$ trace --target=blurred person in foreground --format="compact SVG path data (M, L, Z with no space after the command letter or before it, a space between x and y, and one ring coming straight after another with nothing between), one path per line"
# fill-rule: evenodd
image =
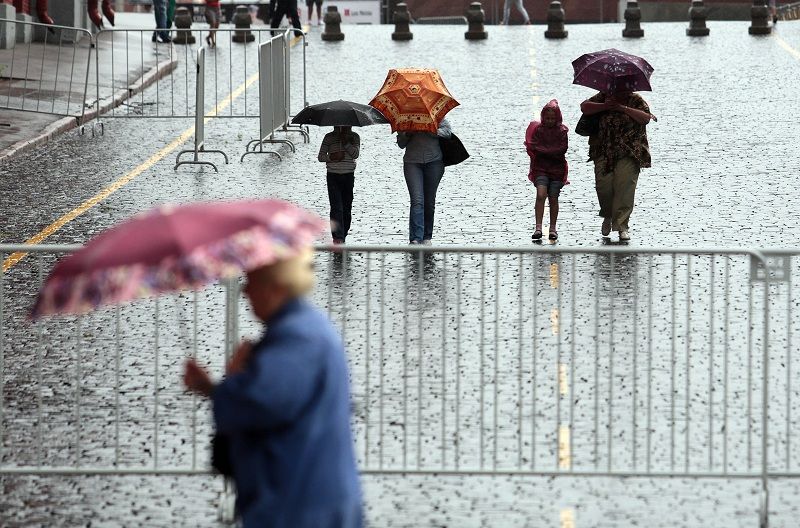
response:
M302 298L314 285L313 252L309 247L294 257L248 272L244 291L257 318L264 322L266 329L258 343L242 342L227 367L225 380L215 385L206 370L191 359L186 364L184 382L188 389L211 399L217 434L227 436L230 462L237 493L237 513L246 528L359 528L363 526L361 496L350 425L350 394L345 353L341 339L327 317Z

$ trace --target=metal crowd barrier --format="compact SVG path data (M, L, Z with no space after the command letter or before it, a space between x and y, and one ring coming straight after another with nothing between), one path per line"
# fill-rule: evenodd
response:
M0 75L5 81L0 89L0 108L73 117L82 125L85 114L91 64L91 46L93 41L91 32L77 28L4 19L0 19L0 24L15 27L17 32L33 32L38 42L18 42L9 50L0 50Z
M776 15L779 20L796 20L800 19L800 2L793 2L795 3L784 4L776 7Z
M361 472L376 475L518 475L541 476L752 479L762 485L761 521L766 522L769 479L800 476L793 404L793 337L800 325L791 278L800 268L799 253L730 249L367 247L319 248L317 259L318 287L311 300L328 311L344 338L351 366L356 445ZM194 292L117 307L75 318L55 318L32 324L24 319L39 283L57 256L73 247L0 246L0 260L19 250L32 253L0 277L0 475L59 474L195 474L208 472L207 437L211 432L206 405L183 392L179 378L184 357L192 355L212 365L218 376L241 334L257 336L261 326L250 317L236 282Z
M207 49L206 88L206 105L217 110L212 117L245 118L259 116L259 95L257 87L259 60L258 47L276 34L297 31L292 29L251 28L253 41L239 42L242 31L229 27L216 29L217 47ZM156 90L136 91L137 97L121 107L109 108L103 117L112 118L195 118L194 90L196 49L205 45L208 28L167 30L173 37L173 45L152 44L159 64L177 63L176 73L156 85ZM132 80L119 77L130 71L145 68L144 48L151 46L153 29L104 29L96 35L97 47L95 58L96 64L110 64L111 78L97 81L97 100L105 101L121 90L127 90ZM306 36L300 31L297 37L303 43L303 104L306 105L307 91L305 56ZM287 86L287 103L291 105L291 89ZM230 97L235 92L239 97Z

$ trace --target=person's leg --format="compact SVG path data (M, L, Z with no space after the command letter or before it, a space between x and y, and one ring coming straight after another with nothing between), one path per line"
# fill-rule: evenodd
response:
M311 24L314 5L313 0L307 0L308 21L309 25Z
M176 0L167 0L167 22L165 27L172 28L174 20L176 8Z
M546 184L540 184L539 178L537 178L536 187L535 217L535 231L540 231L541 233L544 213L545 203L547 196L548 189Z
M530 24L530 18L523 4L523 0L516 0L515 3L517 8L519 12L523 15L525 24Z
M613 209L613 198L614 194L613 177L613 173L607 173L604 167L605 162L602 158L595 161L595 186L600 210L599 215L604 219L603 228L603 236L607 235L610 230L610 225Z
M510 15L511 9L511 2L514 0L505 0L503 10L503 16L502 25L507 25L509 22Z
M423 239L424 227L424 202L423 173L422 164L412 163L404 163L404 174L409 193L410 201L409 226L409 241L414 242L421 243Z
M215 20L213 26L213 31L211 31L211 38L213 47L216 47L216 39L217 29L219 28L221 19L222 17L221 8L217 7L215 10Z
M434 161L424 165L424 178L423 182L424 204L424 226L423 241L432 239L432 234L434 225L435 207L436 196L439 184L444 174L444 165L442 161Z
M342 190L339 177L341 175L328 173L326 178L330 207L330 218L332 238L336 241L343 241L345 237L344 228Z
M322 16L322 0L318 0L316 3L317 17L317 25L321 24Z
M340 175L340 182L343 211L343 240L348 235L351 224L352 216L352 209L354 185L354 173Z
M204 13L206 21L209 25L210 30L205 40L209 47L213 47L213 30L215 23L215 14L213 9L207 6L206 5Z
M612 222L615 229L619 231L628 231L629 227L629 221L634 205L635 193L640 169L638 163L631 157L626 157L616 162L613 175L613 206Z
M288 17L291 22L292 26L296 29L301 30L302 26L298 12L298 7L297 0L290 0L289 2Z
M278 2L275 6L272 12L272 17L270 25L272 29L278 28L281 22L284 15L285 8L283 2Z
M153 0L153 9L155 18L156 28L157 30L166 28L167 20L167 9L166 0ZM157 36L162 38L169 35L164 31L156 31L153 35L154 42Z

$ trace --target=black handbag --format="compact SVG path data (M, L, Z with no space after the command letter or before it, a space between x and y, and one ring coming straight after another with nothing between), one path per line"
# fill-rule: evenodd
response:
M225 435L215 433L211 440L211 446L212 450L211 457L211 465L218 473L229 478L233 476L233 470L230 458L230 445L229 438Z
M593 136L599 134L600 122L603 112L590 115L582 114L575 128L575 133L576 133L582 136Z
M455 134L451 134L450 138L439 137L440 146L442 153L444 166L449 166L458 164L469 158L470 156L463 144Z

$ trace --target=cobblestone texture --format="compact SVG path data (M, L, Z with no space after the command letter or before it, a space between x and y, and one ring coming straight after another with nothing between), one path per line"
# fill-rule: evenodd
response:
M799 61L780 44L800 48L800 25L782 24L777 38L751 39L742 23L716 23L708 40L686 39L682 24L651 25L645 40L621 42L618 26L573 26L568 41L545 42L540 27L495 29L486 43L465 43L461 28L417 27L412 43L392 43L389 28L351 27L344 43L322 45L315 30L309 50L309 102L341 98L368 102L391 66L437 66L462 106L452 113L453 126L473 154L472 160L448 171L440 189L435 238L439 244L528 244L534 210L522 142L526 123L550 97L559 97L567 125L574 127L586 89L570 85L570 60L586 51L615 46L648 57L656 69L653 93L645 95L659 121L648 128L655 166L642 172L632 225L634 246L795 246L799 226L792 139L798 131L791 111L799 103L792 83ZM647 440L631 429L632 359L645 362L644 349L633 346L617 349L618 374L610 385L610 357L600 351L600 382L595 377L594 351L611 343L603 338L615 324L622 344L635 326L655 341L655 461L657 468L668 471L669 353L676 348L700 353L722 316L705 302L711 286L724 287L721 267L711 273L709 260L697 259L691 275L699 302L678 307L689 319L676 323L666 296L671 275L686 275L685 262L619 260L613 268L592 258L499 263L496 277L491 257L483 270L473 256L462 267L463 314L454 314L454 261L436 257L419 275L404 255L388 258L387 297L367 307L365 258L354 254L347 267L326 257L320 267L324 288L315 298L322 306L332 301L334 320L344 320L353 372L356 425L362 465L373 467L383 444L391 467L403 454L433 466L439 463L438 408L458 396L463 400L461 423L446 406L445 436L462 427L455 437L465 464L475 465L482 454L503 468L517 468L521 433L532 433L540 453L530 458L542 470L555 465L555 425L572 404L555 393L560 354L588 354L589 361L576 360L574 465L589 470L610 461L595 454L590 439L609 440L608 433L592 434L592 403L598 393L604 410L599 427L619 432L618 470L632 466L632 439ZM562 510L573 510L576 526L751 526L756 523L759 491L757 479L694 480L512 477L367 476L364 480L368 517L374 526L558 526ZM114 455L114 432L91 429L113 415L113 312L85 318L79 330L54 323L45 324L45 401L56 416L43 423L44 445L36 439L36 336L14 334L6 354L6 393L14 393L7 411L4 462L34 460L41 445L50 461L104 464ZM6 214L4 243L25 239L165 145L190 122L109 120L104 138L66 137L7 166L0 201ZM2 477L4 523L11 525L213 525L220 481L207 477L124 477L56 478ZM313 131L312 141L281 163L262 157L221 167L221 173L171 169L174 154L156 163L107 200L70 223L48 241L81 242L119 220L159 202L274 195L290 199L326 215L324 173L315 152L324 131ZM361 129L363 153L359 166L351 243L403 243L406 239L407 194L400 170L402 154L384 128ZM122 460L132 465L153 462L153 304L145 303L124 310L122 340L134 350L123 356ZM193 449L183 442L193 409L197 407L201 449L208 430L205 411L176 392L180 363L192 341L186 328L193 314L169 299L160 306L163 328L183 328L159 336L159 461L187 465ZM729 402L738 412L729 425L731 472L747 471L746 454L758 459L760 451L746 447L747 327L746 262L738 260L731 267L731 399L715 398L714 419L720 419L719 402ZM569 155L572 184L563 191L559 246L600 245L591 171L583 139L572 134ZM222 292L214 288L200 295L198 354L220 370ZM255 134L253 121L216 120L207 126L207 146L235 153ZM7 319L19 325L36 269L30 260L5 276ZM775 481L771 505L774 526L792 526L797 514L796 481ZM687 437L692 472L703 469L709 447L700 426L678 430L677 464L681 467ZM691 412L695 424L706 424L709 368L723 368L718 356L711 363L699 356ZM654 326L620 321L646 312L629 295L636 286L655 294ZM74 395L97 405L85 415L84 449L76 450ZM56 382L76 368L76 334L82 338L83 384L81 390ZM479 421L481 394L491 402L497 393L502 428L496 438L491 417ZM404 351L408 354L410 420L399 422ZM385 393L378 386L376 332L385 327ZM465 353L438 349L442 328L450 335L461 326ZM538 411L515 403L532 399L530 385L516 383L537 373L542 381ZM499 297L478 298L480 279L502 280ZM518 270L539 282L523 284L523 314L516 313ZM385 394L385 435L370 403ZM531 332L540 337L538 352L516 354ZM438 388L444 374L464 376L461 388ZM666 340L672 323L680 336L691 326L694 342ZM721 434L715 429L713 470L721 470ZM561 308L563 333L552 332L552 308ZM775 436L773 460L781 460L786 437ZM684 378L678 376L677 412L685 406ZM487 323L486 335L477 335L477 320L497 317L499 324ZM536 434L526 428L533 416L549 425ZM420 283L424 294L407 301L403 292ZM780 398L788 388L776 372L774 398ZM8 429L12 419L29 436L19 439ZM375 289L381 277L374 259L369 274ZM779 288L774 303L797 304ZM690 284L681 278L675 291L681 299ZM456 453L451 446L443 452L449 469ZM247 336L258 331L251 320L242 327ZM423 335L403 334L402 328L423 328ZM780 365L788 347L780 347L774 360ZM617 319L604 308L616 302ZM458 357L464 368L447 370ZM604 398L611 385L617 396Z

